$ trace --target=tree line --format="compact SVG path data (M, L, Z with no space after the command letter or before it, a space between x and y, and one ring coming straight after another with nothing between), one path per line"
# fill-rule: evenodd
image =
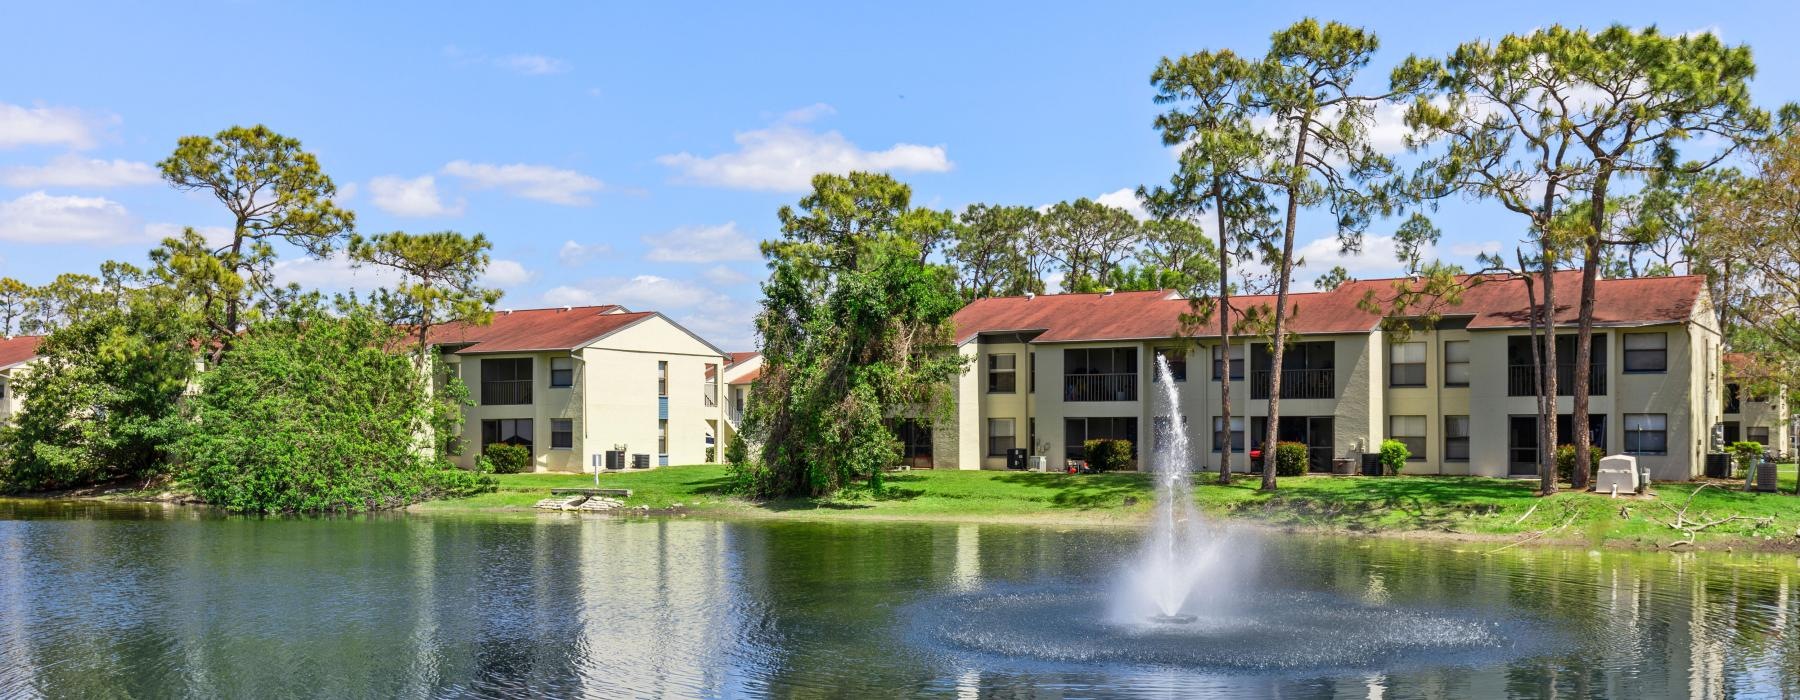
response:
M772 395L762 426L808 423L863 456L828 479L775 478L767 494L822 493L854 475L877 477L896 449L887 414L912 412L930 392L912 382L945 382L943 368L918 361L921 338L947 338L949 313L940 301L1045 292L1048 277L1061 277L1061 291L1171 288L1190 299L1183 334L1216 324L1218 335L1253 334L1270 341L1273 366L1280 367L1290 336L1296 237L1304 215L1327 220L1344 252L1359 252L1374 222L1392 221L1396 256L1409 275L1359 301L1397 338L1436 318L1475 284L1522 283L1527 293L1538 401L1540 493L1555 493L1557 366L1591 361L1597 280L1604 276L1704 275L1720 329L1731 348L1755 352L1754 382L1792 382L1800 363L1800 233L1792 224L1800 198L1800 145L1793 131L1800 109L1785 106L1776 116L1752 103L1749 86L1756 69L1748 46L1728 46L1713 34L1665 35L1656 29L1613 26L1598 31L1557 26L1460 44L1443 56L1408 55L1383 79L1365 73L1380 45L1368 29L1308 18L1274 33L1262 56L1212 49L1163 59L1150 73L1155 102L1168 108L1152 124L1163 144L1179 149L1179 163L1166 183L1137 189L1150 221L1083 199L1043 208L978 204L962 211L898 214L906 199L884 201L889 214L875 217L866 200L838 195L824 228L838 232L832 246L853 247L902 238L934 290L910 306L856 324L807 326L809 315L880 287L826 285L806 292L771 281L760 322ZM1431 257L1443 234L1430 218L1443 201L1469 199L1508 213L1523 243L1514 250L1483 253L1470 268ZM820 245L785 224L786 242L764 248L777 280L790 266L816 281L850 272L814 259ZM803 398L853 387L868 376L899 378L908 391L855 398L878 401L860 418ZM830 454L799 455L790 441L764 442L760 473L806 474L842 462ZM1370 138L1381 109L1404 115L1406 153L1382 154ZM1592 469L1588 431L1576 430L1572 487L1585 488ZM1557 358L1558 309L1575 310L1575 358ZM1573 372L1573 425L1586 426L1590 402L1587 372ZM1281 374L1270 376L1266 445L1277 444ZM1223 391L1219 440L1229 445L1233 398ZM1249 308L1232 300L1241 291L1271 294L1274 301ZM1264 490L1278 486L1271 449L1261 477ZM1350 279L1336 267L1314 284L1329 289ZM1579 270L1575 289L1560 289L1554 272ZM844 183L817 179L809 203ZM785 437L785 428L751 437Z
M460 447L454 437L468 390L439 367L425 337L433 326L451 321L485 323L501 293L479 285L491 245L481 234L388 232L365 236L356 231L354 213L335 204L336 185L299 141L259 125L182 138L158 168L170 187L209 196L232 222L225 234L210 238L192 226L148 251L146 266L109 260L93 275L67 273L38 288L0 278L0 332L43 334L38 360L20 371L13 385L24 406L0 432L0 490L14 492L59 489L122 481L147 487L178 480L207 502L251 512L364 510L492 488L492 478L451 468L446 458ZM274 265L283 249L321 259L342 252L356 265L385 268L397 282L390 287L332 295L277 281Z

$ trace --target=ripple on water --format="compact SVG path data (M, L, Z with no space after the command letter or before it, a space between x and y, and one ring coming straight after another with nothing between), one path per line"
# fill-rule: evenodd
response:
M1104 592L1064 588L1034 591L1001 589L933 598L912 606L912 642L954 656L971 655L1021 663L1124 665L1225 673L1285 673L1390 669L1400 666L1486 665L1530 655L1545 634L1524 620L1495 618L1492 610L1477 615L1450 610L1414 609L1391 605L1374 605L1315 592L1246 593L1216 610L1185 609L1197 619L1185 624L1120 621L1109 615L1110 602Z

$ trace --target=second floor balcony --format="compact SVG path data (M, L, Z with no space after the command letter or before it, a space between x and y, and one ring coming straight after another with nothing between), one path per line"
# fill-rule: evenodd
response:
M1508 396L1535 396L1537 392L1537 366L1530 364L1514 364L1509 366L1508 375ZM1558 396L1572 396L1576 366L1572 363L1559 363L1556 372L1556 387ZM1589 396L1601 396L1607 393L1607 375L1605 365L1592 365L1588 368L1589 388Z
M1284 399L1329 399L1335 397L1335 370L1330 368L1318 369L1288 369L1281 372L1280 397ZM1251 380L1251 399L1269 399L1274 372L1270 370L1253 370Z
M1092 374L1071 374L1065 375L1064 401L1136 401L1138 394L1138 378L1136 373L1094 373Z

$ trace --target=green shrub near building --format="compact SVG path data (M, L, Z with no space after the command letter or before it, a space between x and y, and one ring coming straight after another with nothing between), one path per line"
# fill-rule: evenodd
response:
M1084 442L1087 464L1091 470L1101 472L1122 471L1130 468L1133 461L1133 446L1131 441L1122 439L1093 439Z

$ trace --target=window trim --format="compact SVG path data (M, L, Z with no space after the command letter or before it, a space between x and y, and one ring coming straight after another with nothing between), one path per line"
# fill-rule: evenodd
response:
M1217 381L1221 379L1225 343L1220 343L1211 346L1212 381ZM1234 381L1240 381L1244 379L1244 372L1246 359L1245 355L1249 354L1247 350L1240 352L1234 352L1232 358L1234 370L1230 379Z
M549 388L573 388L574 361L573 356L552 356L549 360ZM568 364L567 369L557 369L557 363L560 359ZM558 378L559 373L563 373L566 377L565 382L559 383Z
M986 422L987 433L986 437L987 457L1006 457L1006 449L1018 449L1016 420L1012 418L997 418L989 417ZM996 451L996 439L1003 437L1010 440L1008 447ZM1003 423L1007 424L1010 435L1001 436L995 431L996 426Z
M573 438L574 432L573 419L563 418L551 418L550 423L551 428L550 435L550 450L568 451L573 449ZM569 429L560 432L567 437L567 444L558 446L558 423L566 424Z
M1469 387L1472 379L1472 361L1469 355L1471 346L1469 340L1445 340L1442 344L1443 372L1443 386L1448 387ZM1459 365L1463 367L1466 375L1465 380L1460 382L1452 381L1450 369L1451 365ZM1458 347L1463 348L1463 359L1459 361L1452 361L1449 347L1456 343Z
M1636 413L1624 413L1622 417L1624 438L1625 442L1623 453L1633 455L1659 456L1668 454L1668 414ZM1661 435L1662 449L1659 451L1632 450L1633 435L1638 435L1641 448L1641 436L1646 433L1656 433ZM1629 425L1634 417L1643 417L1647 419L1651 417L1661 418L1662 428L1654 431L1630 429Z
M1017 353L994 353L987 355L987 394L994 395L1017 395ZM1003 375L1010 379L1009 386L1003 389L996 388L996 380ZM1011 359L1011 368L997 368L997 360L1002 357Z
M1247 452L1247 444L1246 417L1241 415L1233 415L1232 420L1233 427L1229 432L1229 438L1232 443L1232 453L1241 454ZM1212 416L1209 444L1211 453L1221 453L1221 443L1219 439L1220 430L1223 416Z
M1472 452L1471 447L1472 421L1470 415L1445 415L1443 462L1467 463L1471 461ZM1457 419L1461 419L1463 430L1462 435L1453 435L1450 426L1451 419ZM1459 457L1452 456L1451 446L1454 441L1459 441L1463 448L1463 456Z
M1427 461L1426 451L1429 445L1429 422L1425 415L1390 415L1387 433L1387 438L1407 443L1410 452L1407 461L1411 462L1420 461ZM1416 419L1422 432L1418 435L1399 435L1396 424L1397 419ZM1411 449L1415 440L1421 449L1415 451Z
M1668 370L1669 334L1664 330L1654 332L1639 332L1623 333L1621 338L1622 360L1621 372L1625 374L1666 374ZM1631 369L1631 359L1634 353L1654 353L1660 356L1661 361L1657 369ZM1631 349L1630 344L1632 337L1660 337L1662 341L1662 347L1658 349Z
M1398 388L1420 388L1428 386L1428 375L1427 344L1423 341L1408 341L1389 344L1389 366L1388 371L1389 387ZM1411 382L1403 383L1399 381L1396 368L1404 367L1418 367L1419 378L1416 383ZM1404 347L1417 347L1420 355L1419 360L1415 362L1399 362L1399 350Z

